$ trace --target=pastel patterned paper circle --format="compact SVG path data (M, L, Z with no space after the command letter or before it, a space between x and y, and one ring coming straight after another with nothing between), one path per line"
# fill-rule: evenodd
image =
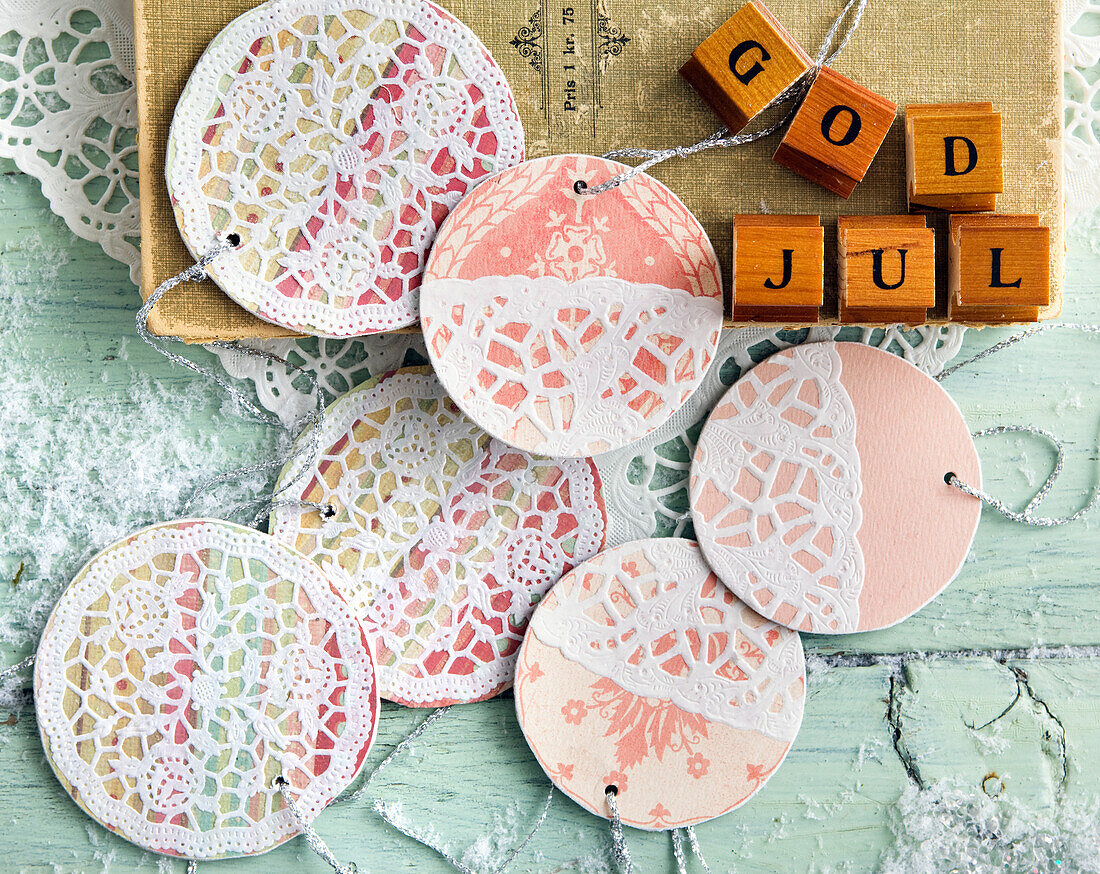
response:
M428 0L270 0L235 19L211 43L197 65L176 108L168 145L166 176L180 233L193 255L201 255L219 235L239 234L242 242L236 253L211 263L206 271L240 305L266 320L309 334L346 338L416 323L421 270L436 230L460 198L482 178L523 161L523 131L508 84L486 48L466 26Z
M287 780L306 819L311 820L356 776L370 748L378 716L377 684L367 638L347 605L308 559L258 531L215 520L182 520L149 527L102 551L77 574L54 608L37 652L34 701L45 752L56 775L80 807L110 830L148 850L200 860L264 852L299 833L274 781L281 775Z
M656 831L698 823L722 815L745 802L762 787L783 760L800 727L805 699L805 663L799 635L762 618L735 597L708 568L695 541L667 538L632 542L606 551L565 575L536 610L521 651L515 690L519 723L533 751L554 784L589 811L607 818L606 787L614 786L623 823Z
M420 307L426 344L442 383L473 420L504 442L542 455L579 457L622 447L663 424L697 388L713 359L722 325L722 293L718 260L703 228L671 190L643 174L606 193L584 196L574 191L577 180L593 186L626 169L622 164L588 156L566 155L530 161L502 173L477 188L455 209L437 238L426 267Z
M712 413L702 431L691 469L690 498L694 527L706 557L721 579L755 610L786 626L820 634L876 630L898 623L924 606L956 576L968 552L980 518L981 503L948 485L943 477L952 471L969 484L981 486L978 454L960 410L938 382L897 356L858 343L809 343L780 352L758 365L732 387Z
M604 544L606 517L598 473L590 459L539 459L491 438L458 409L428 367L406 368L367 382L335 402L327 412L320 439L321 455L315 468L297 476L285 470L279 486L290 485L287 494L336 511L330 520L310 507L283 507L272 514L271 533L315 559L374 635L381 691L384 698L411 706L436 706L491 698L512 684L518 649L534 605L568 568L598 552Z

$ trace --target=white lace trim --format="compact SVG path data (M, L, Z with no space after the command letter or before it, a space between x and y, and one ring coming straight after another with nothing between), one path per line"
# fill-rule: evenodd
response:
M789 743L797 733L803 710L804 657L799 636L754 613L713 577L696 543L684 539L664 538L630 543L600 554L564 577L532 619L531 630L543 643L556 648L567 658L636 695L667 700L682 709L737 729L756 731Z
M657 285L632 283L612 276L589 277L570 282L554 277L490 276L475 280L437 279L426 282L422 302L426 342L442 382L470 417L499 439L541 455L577 457L618 448L661 426L699 385L713 360L722 324L721 300ZM522 326L522 338L515 337L516 326Z
M243 243L235 257L218 260L207 271L238 303L266 320L317 335L347 337L414 324L418 317L417 290L426 253L444 216L477 181L523 160L523 132L508 84L485 47L468 28L428 0L271 0L236 19L217 36L200 59L177 106L170 135L166 174L182 236L194 255L206 250L218 234L239 232ZM391 25L398 35L390 43L373 41ZM326 15L324 32L318 32L318 15Z
M773 357L737 382L716 407L701 434L691 472L691 504L695 530L707 559L719 577L764 615L802 631L841 633L856 631L859 621L859 597L864 581L864 559L857 537L862 521L860 460L856 445L856 412L841 382L842 362L836 343L810 343Z
M379 702L369 647L358 621L317 568L304 557L257 531L214 520L183 520L150 527L103 551L79 572L54 609L39 647L35 675L35 704L43 742L52 766L77 802L108 828L146 849L199 859L263 852L299 831L272 780L273 773L282 773L298 793L298 806L310 821L356 776L372 741Z
M337 515L325 523L314 509L279 508L272 518L272 534L314 558L377 636L380 686L385 697L422 706L446 700L480 701L511 684L519 643L533 607L566 569L598 552L604 541L606 519L593 465L586 459L538 459L493 440L456 408L429 367L405 369L363 385L334 404L325 419L319 465L298 478L288 494L336 507Z

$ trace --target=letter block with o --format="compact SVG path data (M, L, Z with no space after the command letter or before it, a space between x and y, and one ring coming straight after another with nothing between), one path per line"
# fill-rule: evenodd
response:
M738 215L734 216L733 239L733 321L750 321L789 324L818 322L823 298L824 252L824 231L817 215Z
M823 67L812 84L774 155L777 162L846 199L865 175L892 125L897 108L895 104L827 67Z
M935 234L923 216L901 215L897 216L843 216L838 219L837 271L840 321L844 323L867 324L885 324L900 323L919 325L927 323L927 309L936 303Z
M1037 215L952 215L949 224L949 283L948 316L951 321L990 323L1029 322L1038 321L1042 309L1050 305L1050 228L1041 226Z
M679 72L732 132L736 133L808 70L811 64L810 58L761 1L754 0L741 8L695 50Z
M992 102L978 103L930 104L911 104L906 107L905 120L907 166L907 194L911 211L939 209L957 212L992 211L996 206L996 196L1003 191L1001 114L993 111Z

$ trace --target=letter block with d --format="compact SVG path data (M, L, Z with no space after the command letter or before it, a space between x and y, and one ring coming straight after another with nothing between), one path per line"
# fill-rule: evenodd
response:
M920 325L927 322L927 309L936 304L935 235L922 216L904 215L900 216L843 216L838 219L837 271L839 299L839 316L842 323L876 324L897 323Z
M897 108L895 104L827 67L823 67L812 84L774 155L776 161L817 184L845 198L849 197L856 186L864 177L892 125Z
M951 321L990 323L1037 322L1041 310L1050 304L1050 228L1040 226L1038 215L952 215L949 224L949 283L948 316Z
M931 104L912 104L907 106L905 117L907 167L907 194L911 210L943 209L958 212L990 211L996 208L996 195L1003 192L1001 114L993 111L992 103Z
M761 1L754 0L744 6L697 48L679 72L733 133L738 132L773 100L804 74L811 64L810 58Z
M738 215L734 217L733 242L733 321L752 321L788 324L818 322L823 298L824 250L824 231L817 215Z

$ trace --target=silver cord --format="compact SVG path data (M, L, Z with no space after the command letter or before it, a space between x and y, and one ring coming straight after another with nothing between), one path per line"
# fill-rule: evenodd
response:
M193 859L187 859L187 874L197 874L198 864L197 860Z
M615 864L620 874L634 874L634 867L625 838L622 821L618 808L617 796L618 791L616 786L608 786L605 790L605 796L610 815L610 828L612 843L612 853Z
M1010 521L1034 527L1058 527L1076 522L1091 512L1100 502L1100 482L1093 484L1088 501L1074 513L1061 517L1040 517L1033 514L1047 496L1063 469L1065 453L1062 441L1045 429L1029 425L1001 425L974 432L974 438L1011 433L1027 433L1045 438L1056 448L1057 458L1051 472L1041 487L1021 511L1012 510L1006 503L984 491L964 482L953 472L946 473L944 479L947 484L975 498ZM1100 325L1072 323L1037 325L1017 333L942 371L935 379L941 381L963 368L975 363L1033 336L1056 329L1067 328L1093 334L1100 333Z
M707 874L711 874L711 868L704 857L699 844L694 827L690 825L684 829L688 837L692 851L698 860L701 866Z
M325 842L311 825L305 821L304 817L290 791L290 784L281 775L275 778L275 784L295 822L299 829L305 837L309 846L315 853L332 867L335 874L357 874L357 866L353 863L343 865L339 862Z
M316 375L273 353L236 342L217 341L209 345L276 363L297 371L309 380L316 406L298 425L299 429L312 427L309 440L303 445L292 449L287 457L243 467L209 478L197 486L184 505L187 513L198 497L216 486L256 474L268 472L300 460L296 474L286 477L284 485L267 496L235 505L226 515L231 515L258 507L249 523L255 527L275 508L283 505L308 506L328 515L329 508L313 502L278 500L296 481L301 472L312 466L320 452L321 428L325 411L325 400ZM136 329L141 339L170 361L213 381L231 395L245 410L264 423L276 426L288 434L293 433L276 415L260 408L238 388L220 375L167 348L163 341L185 342L180 336L154 336L148 325L152 310L168 291L185 282L197 282L210 278L206 268L218 258L236 248L240 242L239 235L231 234L224 239L220 239L187 269L161 283L145 301L136 316Z
M0 682L4 681L19 673L34 664L36 657L36 653L32 653L19 662L0 671Z
M688 874L687 869L687 862L683 847L683 837L679 828L674 828L669 831L671 837L674 857L676 862L677 870L678 874Z
M834 21L820 47L813 65L797 80L769 103L762 111L794 100L795 105L778 121L754 132L733 134L725 126L697 143L664 149L622 148L609 151L602 156L609 159L626 158L644 159L640 164L597 185L589 187L583 180L578 180L573 189L580 195L597 195L618 187L657 164L676 157L685 157L713 148L722 148L743 145L771 136L783 128L793 117L801 101L823 66L832 63L845 47L860 24L865 11L867 0L849 0ZM854 8L849 25L834 49L833 44L842 25Z

